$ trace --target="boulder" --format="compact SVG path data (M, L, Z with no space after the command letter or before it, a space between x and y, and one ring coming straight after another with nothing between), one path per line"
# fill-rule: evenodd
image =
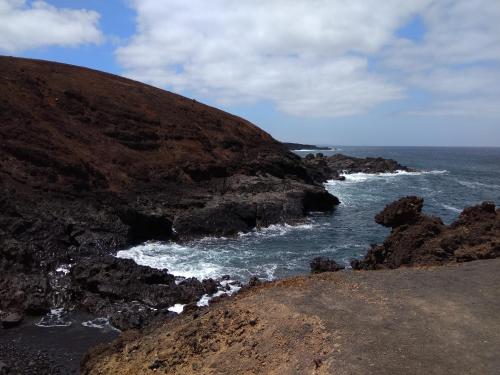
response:
M0 362L0 375L7 375L11 373L8 365L1 361Z
M332 272L336 272L345 269L345 267L330 259L329 258L320 256L313 259L310 263L311 272L313 273Z
M2 327L6 329L15 327L21 324L23 318L21 314L14 312L8 312L1 315L0 316L0 320Z
M407 196L387 205L382 211L375 216L376 223L387 227L394 228L401 225L414 223L420 218L423 205L423 199L415 196Z

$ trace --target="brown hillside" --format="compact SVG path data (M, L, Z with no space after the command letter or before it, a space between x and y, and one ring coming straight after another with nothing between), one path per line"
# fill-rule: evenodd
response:
M175 94L120 77L79 67L43 61L0 57L0 131L2 154L2 172L31 185L43 184L58 189L76 183L78 188L101 188L119 191L140 186L143 182L183 178L199 180L209 177L228 175L236 171L254 172L282 157L281 162L293 164L296 158L269 135L248 121Z

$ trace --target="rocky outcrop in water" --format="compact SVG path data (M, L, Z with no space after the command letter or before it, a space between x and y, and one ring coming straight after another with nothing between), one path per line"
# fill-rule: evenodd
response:
M500 212L492 202L485 202L479 205L464 209L456 221L450 225L446 225L438 218L421 213L424 199L412 196L403 198L386 206L384 210L377 215L375 219L377 223L391 228L391 233L381 245L374 245L362 260L354 260L351 264L354 269L365 269L397 268L403 266L432 265L453 262L464 262L473 260L495 258L500 256Z
M88 265L85 259L99 257L147 240L182 240L204 235L229 235L278 222L298 223L310 211L328 211L339 202L311 177L298 156L248 121L186 98L124 78L78 67L48 62L6 57L0 57L0 198L0 309L39 314L49 310L60 291L55 290L50 274L61 264ZM100 288L108 288L109 283L99 283ZM115 294L117 286L108 293Z
M283 143L288 149L293 150L319 150L317 151L324 150L331 150L331 148L329 147L319 146L307 144L294 143L284 142Z
M336 154L332 156L325 156L321 153L309 154L304 158L304 163L308 169L310 174L316 181L323 182L333 179L345 179L341 174L358 173L394 173L398 171L414 171L416 170L400 164L394 160L377 157L359 158L340 154Z

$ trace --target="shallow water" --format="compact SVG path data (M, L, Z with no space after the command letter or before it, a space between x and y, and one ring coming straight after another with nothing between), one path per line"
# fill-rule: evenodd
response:
M500 204L500 148L434 148L412 147L337 147L336 151L321 151L326 155L337 153L363 157L376 156L395 159L402 164L418 169L423 172L370 175L358 173L346 176L346 181L331 181L325 184L326 188L340 199L341 203L333 214L312 214L306 224L297 226L278 225L241 235L235 238L207 238L183 244L167 243L149 243L119 252L117 256L135 259L137 263L159 268L166 268L175 275L200 278L217 277L228 274L233 278L244 281L253 275L270 280L309 272L309 260L318 255L327 256L347 265L351 259L363 256L371 243L380 243L388 233L388 229L376 224L372 218L387 204L404 195L418 195L425 199L424 212L441 217L447 223L452 222L464 207L490 200ZM309 152L296 152L302 156Z

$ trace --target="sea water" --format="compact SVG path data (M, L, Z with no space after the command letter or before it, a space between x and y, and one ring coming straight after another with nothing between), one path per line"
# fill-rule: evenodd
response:
M310 260L317 256L327 256L347 266L351 259L363 257L372 243L381 243L390 230L374 223L374 215L387 204L403 196L416 195L424 198L424 212L441 217L446 224L455 220L463 208L488 200L500 205L500 148L367 147L351 147L335 146L335 151L320 151L325 155L340 153L359 157L376 156L395 159L401 164L416 168L421 172L369 175L361 173L346 175L346 181L330 181L325 184L325 188L340 199L341 203L332 214L311 214L304 224L296 226L284 225L275 225L231 238L206 238L181 244L151 242L119 252L118 257L134 259L137 263L157 268L165 268L178 277L216 278L226 275L243 282L254 276L269 280L308 273ZM302 157L309 152L297 152Z

